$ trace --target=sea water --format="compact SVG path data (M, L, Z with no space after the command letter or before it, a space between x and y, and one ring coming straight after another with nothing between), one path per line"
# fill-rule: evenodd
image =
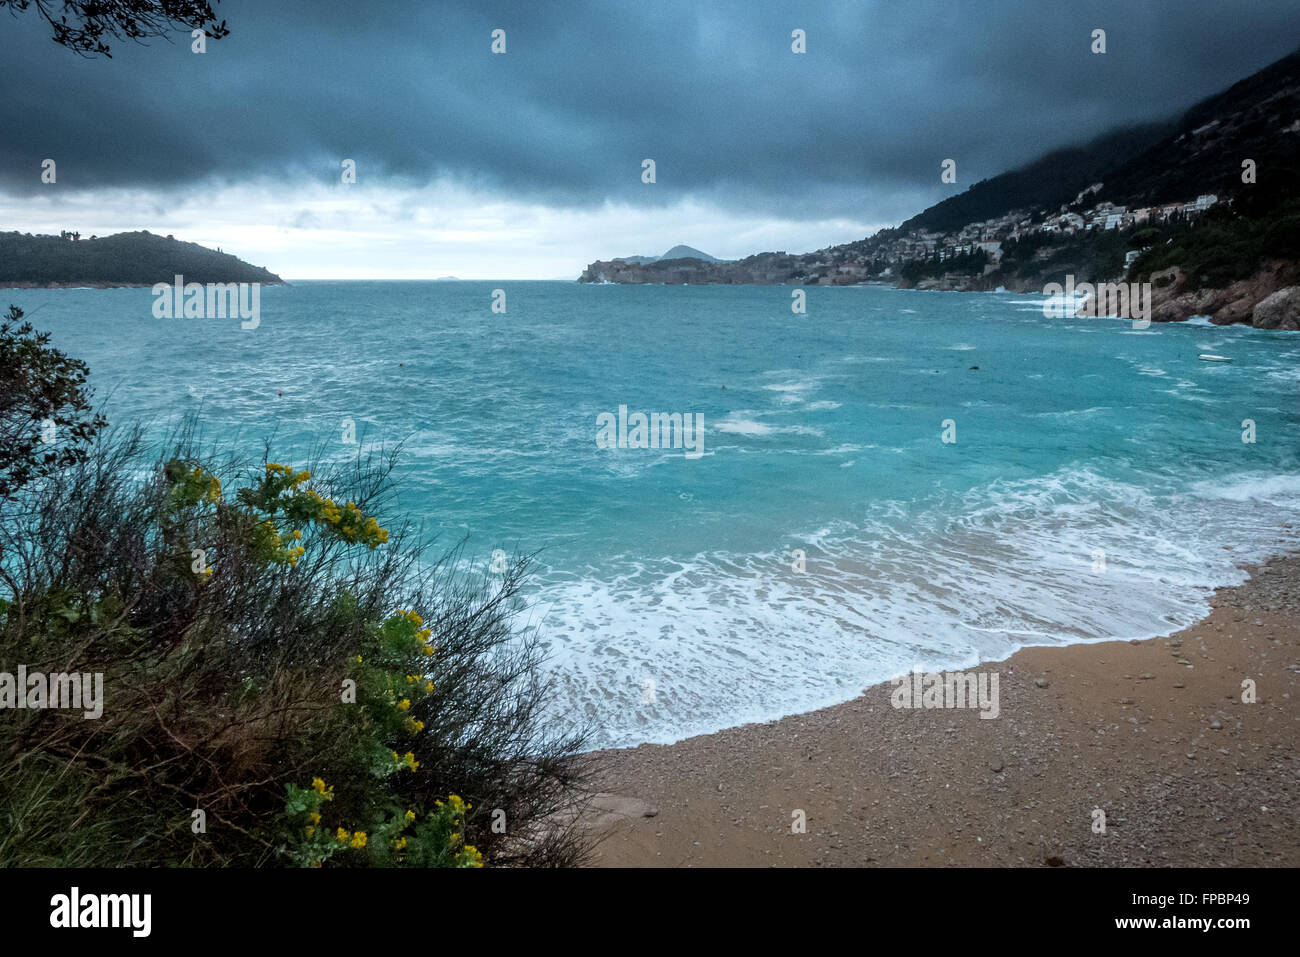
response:
M111 421L146 420L154 430L197 410L207 439L231 442L253 457L270 436L275 459L292 465L320 445L341 458L368 446L402 442L400 510L449 545L467 536L469 560L487 570L494 550L541 552L527 595L548 651L558 718L590 727L593 747L662 742L840 702L904 671L968 668L1026 646L1165 635L1204 616L1211 589L1243 580L1240 564L1295 547L1300 530L1300 334L1184 322L1135 330L1126 319L1045 319L1040 296L920 292L878 287L808 288L806 315L792 313L789 287L588 286L570 282L303 282L262 289L260 325L246 330L234 319L155 319L149 289L7 291L62 350L87 361ZM703 454L597 443L599 417L619 410L700 416ZM1203 351L1232 357L1232 364L1197 361ZM359 446L343 443L350 420Z

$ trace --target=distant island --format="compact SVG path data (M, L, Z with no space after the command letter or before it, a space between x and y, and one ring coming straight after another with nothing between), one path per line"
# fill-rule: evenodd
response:
M875 282L913 289L1035 292L1071 273L1078 282L1152 282L1155 321L1178 321L1203 314L1219 325L1241 322L1267 328L1300 329L1300 54L1299 50L1170 121L1115 131L1085 145L1056 151L1025 167L978 183L900 224L862 240L806 253L766 252L724 263L686 247L676 247L660 258L632 257L590 263L578 281L596 283L854 285Z
M159 282L171 283L178 274L187 282L208 283L259 283L263 285L284 284L281 278L264 268L253 266L228 253L142 231L84 238L77 232L63 231L59 236L0 232L0 288L44 288L150 286Z

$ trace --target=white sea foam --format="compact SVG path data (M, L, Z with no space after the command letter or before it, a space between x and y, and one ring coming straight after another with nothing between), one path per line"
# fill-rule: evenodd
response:
M1088 408L1036 413L1034 417L1049 418L1072 418L1082 416L1094 415L1098 413L1111 411L1109 407L1092 407Z
M775 427L749 419L739 418L729 418L721 421L714 426L715 431L732 434L752 436L765 436L773 434L779 430Z
M766 437L780 434L818 436L824 435L822 430L807 425L771 425L747 417L742 413L731 413L711 427L715 432L752 437Z
M543 625L569 720L597 727L596 747L666 742L750 721L763 721L849 699L865 687L919 664L930 670L967 668L1004 657L1020 646L1153 637L1190 625L1207 613L1210 590L1245 578L1238 565L1300 543L1282 522L1300 518L1300 476L1242 474L1194 484L1174 501L1152 495L1141 484L1121 485L1085 468L1070 468L1035 480L991 483L916 515L904 502L878 502L862 520L794 533L783 548L758 555L700 554L685 560L635 561L593 579L548 582L542 589ZM805 549L806 572L790 568L793 548ZM654 682L654 702L642 701L647 680ZM1105 571L1095 570L1098 552L1105 555Z

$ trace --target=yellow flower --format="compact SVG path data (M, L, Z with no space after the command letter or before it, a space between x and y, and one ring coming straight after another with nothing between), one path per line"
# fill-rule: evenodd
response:
M404 711L409 710L411 704L410 700L403 698L398 704L398 708Z
M309 816L313 824L318 824L321 819L320 813L316 812L312 812Z
M403 759L406 765L413 771L419 767L419 762L415 760L414 756L412 752L407 752Z
M321 777L315 777L312 782L312 788L322 795L325 793L326 787L325 783Z
M404 816L407 823L413 822L416 817L415 813L411 810L408 809Z
M340 843L346 844L349 840L350 835L346 829L339 827L336 832L336 840Z
M427 681L424 689L426 693L432 693L434 690L434 683L431 681Z
M404 837L400 837L395 841L393 846L397 850L401 850L405 849L408 840Z
M367 837L365 832L358 832L353 833L350 846L355 849L360 849L366 845Z

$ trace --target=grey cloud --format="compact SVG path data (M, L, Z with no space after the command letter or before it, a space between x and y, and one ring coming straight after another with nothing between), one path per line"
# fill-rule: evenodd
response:
M233 31L201 56L189 53L189 41L115 44L113 60L83 60L54 46L37 16L0 17L5 82L0 105L0 188L15 195L38 191L41 159L56 158L62 190L124 186L176 191L253 178L336 182L341 158L354 158L361 184L421 185L444 174L517 199L589 207L612 199L666 205L689 193L732 207L809 219L846 212L877 221L900 219L954 190L938 184L941 159L959 160L959 189L1053 149L1133 122L1167 117L1291 51L1300 36L1295 0L1151 2L1114 0L1061 4L900 0L791 3L756 0L704 4L672 0L643 4L573 0L551 4L225 0L219 10ZM497 26L508 30L508 55L489 54L489 32ZM798 26L808 33L808 54L790 53L790 31ZM1092 28L1107 29L1109 53L1088 52ZM639 182L644 157L657 160L657 186Z

